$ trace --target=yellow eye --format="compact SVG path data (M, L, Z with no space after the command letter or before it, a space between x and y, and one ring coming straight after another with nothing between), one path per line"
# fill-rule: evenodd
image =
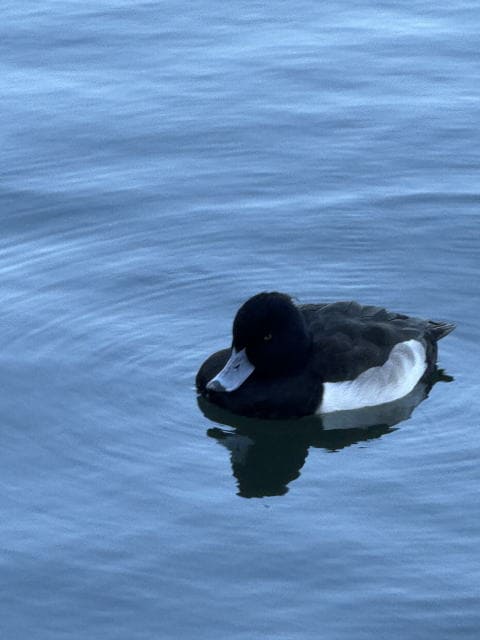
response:
M263 339L265 340L263 341L267 341L271 340L272 336L272 334L270 333L266 335L265 335Z

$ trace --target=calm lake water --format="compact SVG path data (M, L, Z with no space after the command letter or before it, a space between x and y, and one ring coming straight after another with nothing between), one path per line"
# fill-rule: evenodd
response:
M408 640L477 639L480 632L480 585L478 320L480 293L480 68L478 64L480 13L477 2L455 0L451 3L378 1L193 3L104 0L77 2L5 0L0 27L2 113L0 203L1 389L0 468L0 634L2 638L140 640L161 639ZM324 430L305 423L244 428L198 406L193 381L198 366L212 351L229 345L232 318L240 304L255 292L273 289L289 292L303 302L353 299L427 317L457 321L458 329L440 344L440 364L454 381L437 383L407 421L365 429Z

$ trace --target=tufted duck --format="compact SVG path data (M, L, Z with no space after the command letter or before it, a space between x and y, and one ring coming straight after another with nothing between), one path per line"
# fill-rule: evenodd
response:
M239 309L234 320L232 347L215 353L204 362L197 373L196 384L199 394L211 402L240 415L267 418L287 418L374 406L393 401L407 395L419 381L427 379L436 368L437 341L455 329L452 323L430 321L395 313L376 306L363 306L355 302L296 305L290 296L276 292L264 292L253 296Z

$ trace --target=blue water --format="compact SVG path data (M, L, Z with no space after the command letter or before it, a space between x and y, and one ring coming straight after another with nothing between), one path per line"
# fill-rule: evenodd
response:
M0 121L0 368L2 421L0 431L0 636L21 639L191 639L408 640L477 639L480 628L480 586L478 321L480 284L480 69L478 61L479 4L456 0L450 3L369 1L238 3L130 2L120 0L76 2L5 0L0 27L2 117ZM456 321L459 328L440 344L440 364L455 381L438 383L408 419L391 427L310 433L297 426L245 436L234 426L211 420L197 404L193 383L197 367L210 352L228 345L232 318L244 299L265 288L289 292L303 302L355 299L426 317ZM242 467L241 443L251 452Z

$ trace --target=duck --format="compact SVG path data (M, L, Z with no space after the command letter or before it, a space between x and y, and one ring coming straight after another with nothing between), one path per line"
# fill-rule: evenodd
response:
M456 328L452 322L427 320L391 311L379 306L363 305L354 301L298 304L290 295L275 291L255 294L242 305L234 317L231 346L211 354L199 368L195 382L198 395L211 403L238 415L266 419L288 419L317 414L321 415L370 407L392 402L409 394L419 382L426 381L435 372L438 352L437 342Z

